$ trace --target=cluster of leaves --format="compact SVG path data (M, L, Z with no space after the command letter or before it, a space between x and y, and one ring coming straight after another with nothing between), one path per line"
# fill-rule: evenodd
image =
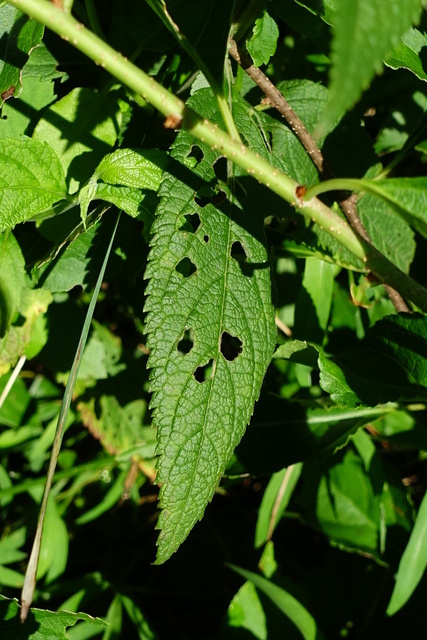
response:
M3 638L193 638L313 638L405 636L418 629L423 575L427 562L427 501L424 497L427 441L427 320L421 312L397 314L385 290L351 251L263 186L209 144L176 117L166 122L123 77L118 82L98 66L14 6L36 15L37 5L60 15L71 11L86 26L184 101L202 119L225 130L271 165L307 189L322 189L318 171L297 136L246 73L226 56L229 35L248 51L256 68L262 67L316 140L335 176L361 191L356 209L375 247L404 273L425 284L427 111L423 51L427 41L427 19L420 0L260 1L75 1L24 0L0 3L0 91L3 109L0 123L0 493L2 532L0 538L1 629ZM16 598L23 581L62 398L92 292L117 219L117 210L123 211L78 375L46 513L38 571L37 603L59 613L34 608L22 628ZM157 558L155 567L155 528L160 529ZM330 193L323 200L338 212Z

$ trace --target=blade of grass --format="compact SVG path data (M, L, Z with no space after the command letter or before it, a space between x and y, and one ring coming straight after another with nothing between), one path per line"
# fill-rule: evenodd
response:
M105 256L87 312L72 366L70 372L59 414L46 481L36 532L23 586L21 598L21 622L25 621L31 605L35 588L37 571L46 507L61 446L63 434L72 396L88 334L96 303L103 280L107 264L120 218L119 213Z
M5 401L8 395L12 388L15 381L19 375L26 360L26 355L21 356L12 373L0 397L0 409Z

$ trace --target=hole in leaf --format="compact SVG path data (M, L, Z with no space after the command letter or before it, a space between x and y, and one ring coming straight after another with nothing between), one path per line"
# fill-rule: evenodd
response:
M213 167L216 176L218 180L220 180L223 182L227 182L227 160L226 158L222 156L215 161Z
M227 197L224 191L220 190L216 192L211 189L201 189L195 197L195 202L202 208L209 204L219 205Z
M212 374L213 363L213 359L211 358L208 363L202 366L197 367L193 374L194 378L197 382L202 383L211 378Z
M198 229L201 223L200 216L196 213L192 214L188 214L184 216L184 222L178 230L183 231L189 232L195 234Z
M187 257L185 257L176 265L175 270L179 273L186 278L190 277L194 273L195 273L197 269L194 263Z
M205 243L208 243L209 241L209 237L208 235L204 235L203 239Z
M224 357L227 361L231 361L235 360L242 351L243 345L242 341L238 338L232 335L227 332L223 332L221 339L221 352Z
M183 336L179 342L178 341L177 348L178 352L184 355L188 354L194 346L193 334L193 330L191 328L186 330Z
M237 261L242 263L247 261L247 255L243 246L240 241L237 241L232 244L230 252L230 256Z
M194 159L193 166L195 166L201 162L203 160L204 154L202 150L199 146L195 145L191 147L191 149L189 154L185 157L188 158Z

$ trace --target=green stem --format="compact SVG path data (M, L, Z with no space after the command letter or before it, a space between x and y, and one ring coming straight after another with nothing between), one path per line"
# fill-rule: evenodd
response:
M345 178L336 178L323 181L307 189L304 196L304 201L307 202L313 198L323 193L334 191L359 191L364 190L366 182L357 179Z
M79 22L46 0L8 0L10 3L51 29L117 78L129 88L139 94L165 116L171 116L197 138L219 152L277 194L322 228L363 262L380 281L390 285L399 291L403 296L412 301L423 311L427 312L427 290L403 273L366 241L360 238L342 218L314 197L309 202L300 200L295 193L297 183L237 140L233 140L227 133L186 107L184 103L149 76L88 30ZM345 188L351 188L351 181L347 180Z

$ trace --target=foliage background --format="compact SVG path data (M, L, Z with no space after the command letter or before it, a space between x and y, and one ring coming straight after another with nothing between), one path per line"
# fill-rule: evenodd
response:
M8 599L19 596L36 523L59 407L90 298L116 219L115 204L130 215L122 214L73 397L45 523L35 605L44 610L82 611L110 622L106 629L90 619L51 618L68 638L144 638L359 638L419 636L426 584L413 567L402 569L404 593L394 616L386 615L400 562L412 531L423 542L426 518L424 514L426 429L425 316L398 316L382 288L365 276L361 263L323 231L308 224L290 206L235 168L236 198L246 198L246 233L260 239L259 221L263 218L278 326L292 329L292 340L279 330L279 347L268 369L249 429L229 462L212 503L185 543L164 565L154 566L157 533L156 433L151 424L146 317L143 313L151 226L156 212L175 207L175 189L202 170L205 183L192 189L200 201L202 225L222 208L214 197L227 188L227 168L206 145L164 126L164 118L142 99L47 29L43 32L3 2L0 11L3 39L15 38L24 60L16 67L3 51L0 81L20 88L3 103L0 125L1 228L0 245L0 394L21 356L28 358L0 410L1 591ZM421 216L425 186L425 15L414 29L421 2L396 3L397 20L384 23L389 3L376 3L385 14L362 13L372 3L356 2L363 18L352 15L349 3L276 1L251 4L235 33L317 138L337 178L423 178L418 192L404 181L391 189L403 216L386 201L367 194L359 198L358 212L376 246L399 267L425 286L425 219ZM217 92L222 92L222 67L211 53L224 56L229 27L245 3L237 3L233 16L223 2L210 2L207 16L195 2L167 4L188 40L178 42L153 10L161 2L74 2L73 13L114 47L204 115L221 122L215 97L194 61L194 46ZM259 105L264 95L233 61L233 118L246 143L307 188L319 183L318 174L297 138L274 110ZM22 172L29 168L46 200L14 201L7 190L25 179L10 163L23 133L35 154L47 140L49 147L31 164L25 155ZM1 601L3 637L16 637L16 613L9 600ZM364 64L365 24L373 25L374 59L385 60L387 66ZM36 610L26 637L49 637ZM136 149L130 174L122 155L105 157L116 149ZM198 222L182 209L182 223L191 234ZM427 559L422 543L417 565L424 569ZM54 176L57 159L65 172L62 179ZM38 214L38 223L15 224ZM234 257L245 277L244 257ZM180 315L175 301L168 313Z

